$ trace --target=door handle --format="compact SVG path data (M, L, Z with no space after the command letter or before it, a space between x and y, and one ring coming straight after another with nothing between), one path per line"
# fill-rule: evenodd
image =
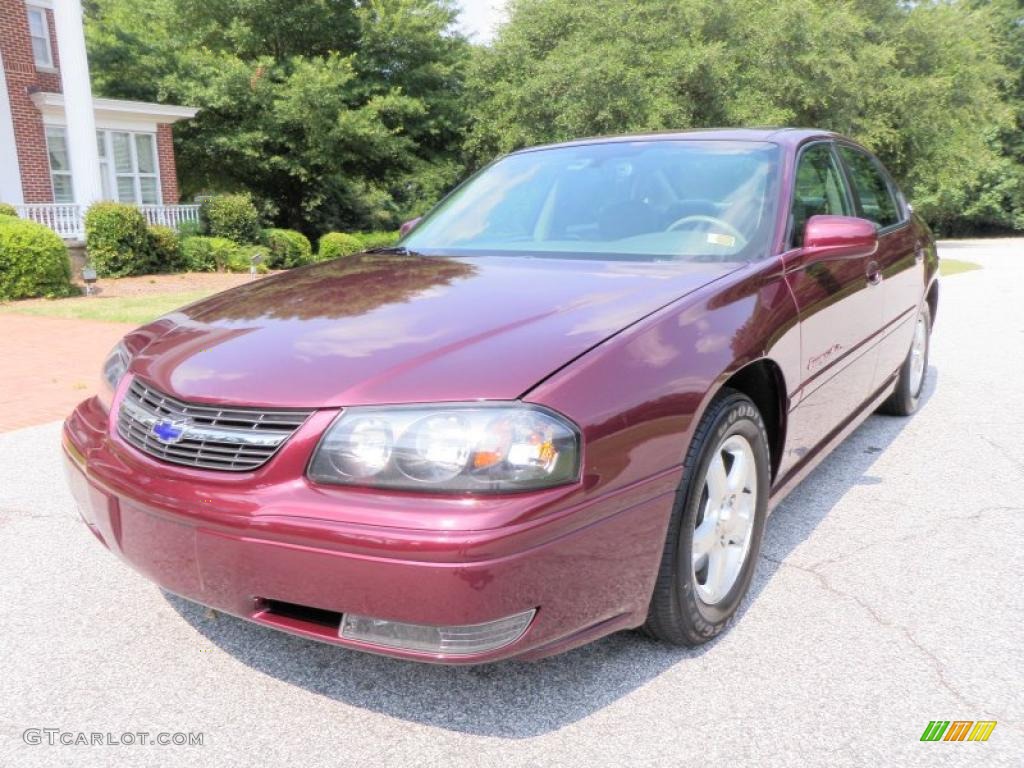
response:
M866 277L868 285L875 286L879 285L882 282L883 278L879 265L877 261L870 261L866 268Z

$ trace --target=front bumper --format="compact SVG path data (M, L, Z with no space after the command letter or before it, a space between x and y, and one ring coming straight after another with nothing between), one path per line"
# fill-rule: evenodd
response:
M417 512L406 527L394 524L404 519L379 512L386 525L367 524L382 498L373 492L316 488L300 472L323 425L313 418L265 469L243 477L163 465L137 452L118 437L104 408L94 399L82 403L65 422L63 441L69 483L85 523L108 548L166 590L224 612L310 638L397 657L444 663L478 663L513 657L540 658L644 622L678 477L669 472L621 491L546 514L532 514L539 500L534 494L472 501L467 520L508 520L509 524L468 531L452 528L451 500L438 501L437 526L421 527L429 500L408 499ZM337 625L272 608L281 604L310 607L323 615L348 613L393 621L440 626L482 624L536 608L536 615L524 633L508 645L481 653L453 655L390 648L339 637ZM539 497L554 510L559 505L548 496Z

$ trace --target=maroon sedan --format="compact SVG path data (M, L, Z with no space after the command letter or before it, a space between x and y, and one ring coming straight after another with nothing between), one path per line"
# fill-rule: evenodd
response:
M258 623L338 645L425 661L464 663L549 655L636 626L671 644L699 645L721 632L749 589L768 511L872 411L910 415L922 391L938 294L934 240L876 159L843 136L811 130L730 130L595 139L524 150L499 159L463 184L406 234L399 246L294 270L189 305L129 334L104 364L102 393L82 403L65 423L63 441L72 488L87 526L108 548L169 592Z

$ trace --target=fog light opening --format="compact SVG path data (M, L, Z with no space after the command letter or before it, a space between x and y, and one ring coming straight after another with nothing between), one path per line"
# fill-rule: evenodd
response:
M536 613L536 608L497 620L478 624L454 626L434 626L390 621L351 614L344 614L339 630L339 636L344 639L353 640L388 648L452 655L469 655L495 650L508 645L522 637Z

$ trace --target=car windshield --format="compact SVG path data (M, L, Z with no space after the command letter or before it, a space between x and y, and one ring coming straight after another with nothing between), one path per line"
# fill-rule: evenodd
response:
M453 255L528 255L640 260L754 260L767 254L775 215L780 147L761 142L688 140L657 140L598 143L528 151L504 157L477 174L451 194L402 241L401 246L421 253Z

